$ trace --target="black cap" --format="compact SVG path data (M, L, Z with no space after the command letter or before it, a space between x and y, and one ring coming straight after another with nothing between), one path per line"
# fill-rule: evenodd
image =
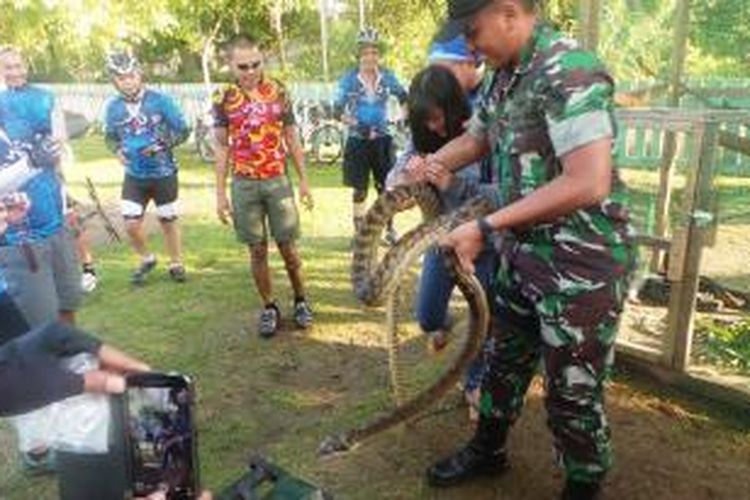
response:
M494 0L448 0L448 17L441 29L435 37L435 40L443 41L452 39L464 33L466 24L470 22L475 14L489 4Z

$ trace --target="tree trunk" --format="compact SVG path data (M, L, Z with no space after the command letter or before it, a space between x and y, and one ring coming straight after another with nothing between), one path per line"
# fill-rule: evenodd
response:
M211 85L210 66L210 62L213 51L213 44L223 22L223 18L221 15L217 20L208 36L205 38L202 49L201 58L201 65L204 85L208 96L211 96Z
M285 50L285 46L283 24L284 0L275 0L271 8L271 19L272 29L275 35L278 48L280 63L283 72L287 69L287 59Z
M580 18L579 39L584 49L594 52L598 50L600 16L601 14L601 0L581 0L579 6L580 10L579 17Z
M366 24L365 11L365 0L359 0L358 4L359 6L359 28L360 30L364 29L364 28Z
M324 81L328 82L329 76L328 49L328 34L327 17L326 0L318 0L318 5L320 17L321 50L322 52L322 68Z

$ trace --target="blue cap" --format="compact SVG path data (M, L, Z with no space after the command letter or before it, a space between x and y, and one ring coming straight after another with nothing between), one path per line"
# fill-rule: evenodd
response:
M428 57L428 62L433 63L437 61L469 62L473 63L477 62L477 57L470 49L464 36L459 35L452 38L443 40L436 39L431 45Z

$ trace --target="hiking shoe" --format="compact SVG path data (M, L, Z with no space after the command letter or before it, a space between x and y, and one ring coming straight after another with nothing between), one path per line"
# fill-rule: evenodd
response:
M601 484L598 482L589 483L576 481L569 479L565 482L565 486L561 496L561 500L598 500L601 496Z
M302 300L295 303L294 308L294 319L297 326L302 329L306 329L312 324L313 318L311 307L309 305L306 300Z
M20 455L22 465L22 469L25 474L32 476L44 475L49 474L53 474L57 472L57 457L54 449L48 448L40 452L21 452Z
M94 267L89 265L85 265L82 270L81 281L81 288L84 293L89 293L93 292L96 288L98 283L98 277Z
M264 308L260 315L258 328L260 337L265 338L270 338L274 336L278 329L280 314L276 305L269 305Z
M170 278L174 281L178 283L184 283L186 280L186 272L185 267L181 264L174 264L169 267L169 272Z
M155 257L149 258L151 259L143 260L139 268L134 271L131 276L131 283L135 285L143 285L145 282L146 276L156 267L157 261Z
M427 479L430 486L437 487L447 487L457 485L478 476L499 476L509 469L508 459L504 449L490 449L474 439L465 446L453 454L433 464L427 471Z

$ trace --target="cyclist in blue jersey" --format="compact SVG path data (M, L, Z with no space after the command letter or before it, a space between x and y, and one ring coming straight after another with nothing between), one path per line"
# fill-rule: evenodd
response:
M46 90L29 84L27 66L23 57L16 49L6 49L0 55L0 68L7 86L0 94L0 174L8 175L7 168L12 166L25 174L15 178L19 184L14 188L26 194L31 203L31 209L21 222L8 228L0 249L0 266L4 268L9 291L32 327L58 318L72 322L81 297L81 277L72 237L64 225L62 185L58 172L60 139L65 135L59 130L54 96Z
M156 257L147 249L146 238L143 228L143 215L150 200L154 201L170 258L169 274L175 282L184 282L186 275L182 261L181 240L177 221L178 179L177 174L178 166L172 150L189 138L189 128L178 106L170 97L145 87L140 63L131 55L126 53L116 53L108 56L106 67L119 94L107 104L105 116L105 141L108 148L115 153L125 168L125 175L122 190L122 212L131 242L142 261L131 277L132 284L143 285L146 277L156 266Z
M345 147L343 170L343 179L345 185L353 188L353 220L356 231L363 218L366 210L365 204L371 171L378 194L383 191L387 175L394 162L392 138L388 129L387 107L389 98L393 96L403 105L406 101L407 93L392 71L379 66L381 47L378 32L371 28L361 30L357 38L358 58L358 67L348 72L340 79L335 104L335 112L348 127L348 136ZM389 223L386 239L392 244L396 238L392 224Z

